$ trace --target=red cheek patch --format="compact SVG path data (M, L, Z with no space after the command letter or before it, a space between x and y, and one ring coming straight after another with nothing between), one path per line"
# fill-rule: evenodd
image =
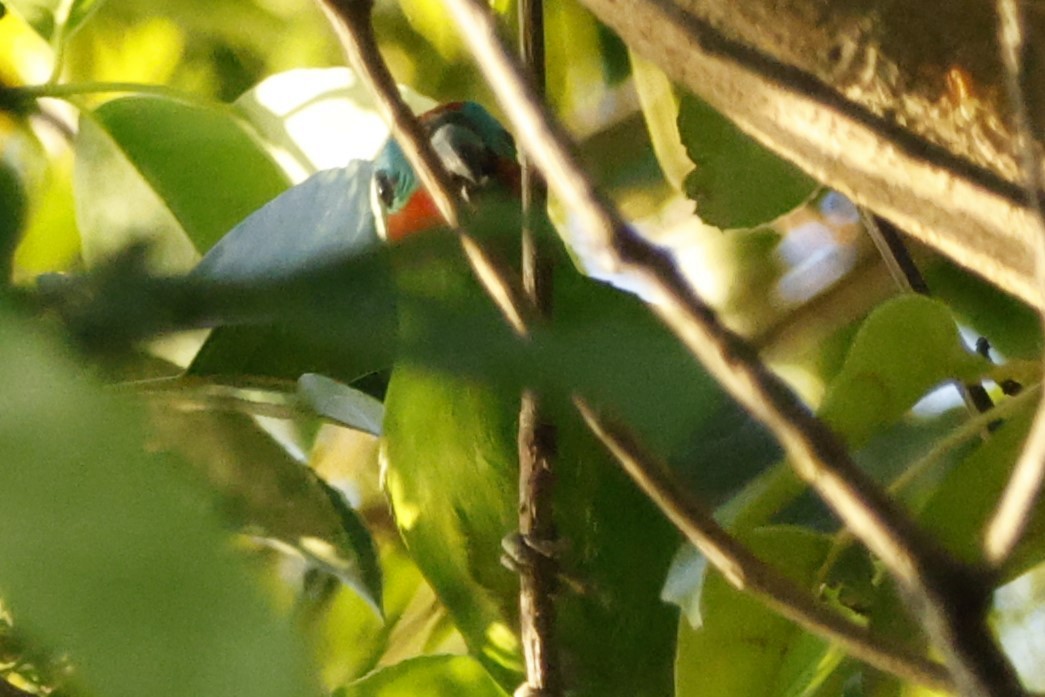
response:
M443 225L443 220L431 197L422 189L418 189L402 209L387 217L387 234L389 242L396 242L410 235L428 230Z

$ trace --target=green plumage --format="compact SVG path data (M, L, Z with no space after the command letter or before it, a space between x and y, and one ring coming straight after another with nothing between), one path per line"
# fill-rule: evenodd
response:
M518 465L516 445L519 396L511 389L407 365L396 365L386 397L386 487L403 537L423 572L449 610L470 647L505 687L513 689L522 679L517 633L518 579L499 562L502 538L517 529ZM671 694L677 612L659 600L659 592L680 538L675 530L629 480L570 409L554 409L559 433L555 503L557 529L565 543L559 564L584 586L581 592L564 585L556 600L563 672L571 695L638 697ZM555 279L554 315L562 321L541 336L546 355L560 358L566 365L547 369L576 374L580 385L603 386L602 402L623 406L620 411L665 454L668 442L686 443L693 420L718 404L718 396L686 353L636 298L580 276L562 253ZM430 293L450 302L466 304L471 318L486 313L496 322L496 312L461 258L441 260L423 274L414 269L401 281L413 294ZM404 332L427 318L404 308L401 320ZM569 369L574 364L595 366L589 374ZM619 377L608 387L601 382L610 373ZM684 404L693 409L683 416L678 409Z

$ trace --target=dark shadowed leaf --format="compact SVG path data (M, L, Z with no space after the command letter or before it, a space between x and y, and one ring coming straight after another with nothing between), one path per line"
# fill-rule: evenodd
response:
M725 229L755 227L769 222L796 207L811 196L818 187L817 183L791 164L765 149L700 99L688 93L682 97L679 110L679 131L690 158L696 166L686 179L684 186L687 195L697 202L697 213L704 222Z

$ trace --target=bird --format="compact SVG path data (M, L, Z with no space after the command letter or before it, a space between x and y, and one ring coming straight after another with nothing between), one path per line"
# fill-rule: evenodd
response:
M470 650L507 690L523 681L518 632L518 578L500 562L501 542L518 528L517 424L520 394L477 375L451 374L418 360L394 365L386 394L382 452L384 488L405 545L450 614ZM640 697L671 694L678 612L658 597L680 539L678 532L620 469L563 398L546 403L558 432L554 493L555 526L560 538L555 555L564 573L577 582L561 584L555 599L557 619L555 640L567 694ZM595 403L607 405L669 463L673 454L692 455L694 438L705 437L724 401L721 392L637 297L582 275L557 237L548 236L555 267L551 316L543 335L565 355L566 371ZM473 101L444 104L418 117L462 198L481 208L487 200L514 200L518 195L520 176L513 136L484 108ZM382 236L392 245L411 244L445 228L435 206L394 139L389 139L375 159L372 190ZM463 304L469 317L484 313L496 321L496 311L461 257L419 268L396 269L397 281L416 295L431 294ZM427 320L422 306L400 308L400 324L407 329ZM491 242L507 250L506 236L518 247L518 236L501 235ZM494 228L509 227L501 216Z

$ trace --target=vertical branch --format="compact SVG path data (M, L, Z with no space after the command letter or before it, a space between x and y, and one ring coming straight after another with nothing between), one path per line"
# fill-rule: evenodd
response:
M520 471L519 488L519 527L521 536L539 547L552 548L557 535L554 522L554 464L557 448L557 431L543 416L538 395L532 390L525 390L521 399L518 438ZM532 693L557 697L563 690L555 633L556 616L554 598L558 565L554 557L547 554L537 554L520 570L520 629L528 679L523 689ZM538 317L548 317L552 309L552 261L540 238L540 230L546 207L546 186L540 174L526 155L520 153L523 222L521 242L521 258L523 289ZM545 86L545 58L543 0L521 0L519 4L519 40L521 62L529 70L535 91L543 97Z
M1037 147L1025 97L1025 87L1029 78L1025 69L1024 53L1027 47L1026 25L1019 0L997 0L998 40L1006 75L1006 80L1015 128L1022 177L1037 229L1034 236L1035 269L1039 292L1045 295L1045 228L1042 162ZM984 552L988 562L997 567L1004 563L1018 542L1038 499L1045 474L1045 393L1043 395L1024 448L994 514L985 529ZM1045 327L1045 310L1041 319Z

